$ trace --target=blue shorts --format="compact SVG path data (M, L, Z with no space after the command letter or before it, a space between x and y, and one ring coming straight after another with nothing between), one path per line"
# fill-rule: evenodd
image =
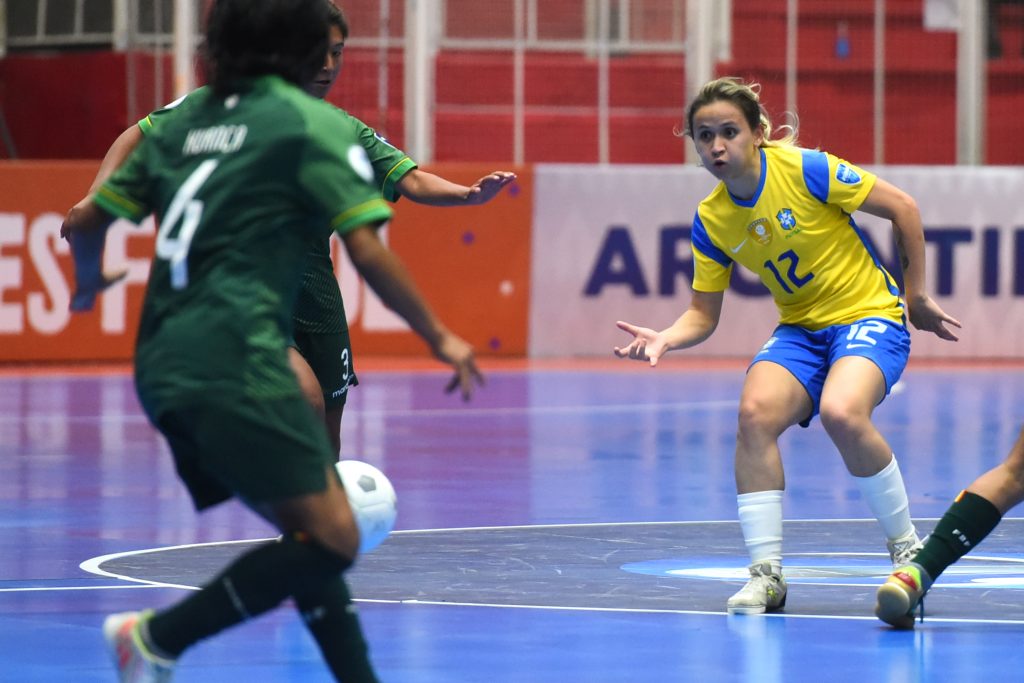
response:
M878 366L884 377L887 395L902 373L908 360L910 348L910 336L905 326L883 318L866 318L848 325L835 325L816 331L790 325L780 325L753 359L750 366L761 361L771 361L786 368L805 388L813 403L812 413L800 425L806 426L818 412L823 385L831 366L840 358L847 356L859 356L869 359Z

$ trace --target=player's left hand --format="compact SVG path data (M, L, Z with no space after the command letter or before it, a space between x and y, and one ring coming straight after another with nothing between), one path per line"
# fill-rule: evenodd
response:
M483 204L489 201L501 191L506 186L515 181L517 177L515 173L503 171L497 171L481 178L472 185L466 199L466 204L471 205L476 205Z
M445 389L445 393L451 393L458 389L464 401L468 401L472 397L476 385L484 385L484 377L476 365L474 349L470 344L450 331L445 331L434 350L436 357L452 366L455 372Z
M949 324L957 328L962 328L962 323L947 314L932 300L930 296L925 295L917 298L913 301L907 300L908 314L911 323L916 329L933 333L942 339L950 341L958 341L958 336L945 325Z

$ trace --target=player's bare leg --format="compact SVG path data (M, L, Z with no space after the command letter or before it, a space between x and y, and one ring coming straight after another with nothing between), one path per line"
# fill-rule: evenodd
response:
M894 567L904 565L922 545L910 516L908 498L898 464L890 446L872 422L872 412L885 395L885 380L877 365L867 358L849 356L839 359L831 369L822 391L819 419L842 456L849 472L853 475L862 495L885 533L891 561Z
M740 402L735 463L738 510L742 531L751 562L748 568L750 578L741 590L728 599L727 607L730 613L758 613L778 609L785 606L787 587L782 571L782 496L785 485L784 471L777 441L782 433L812 411L810 399L803 387L788 370L773 362L757 362L748 371Z

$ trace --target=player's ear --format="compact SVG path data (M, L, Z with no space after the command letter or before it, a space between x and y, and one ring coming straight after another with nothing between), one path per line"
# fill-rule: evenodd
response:
M753 135L754 143L756 147L762 147L764 143L765 139L765 134L763 126L757 126L753 131Z

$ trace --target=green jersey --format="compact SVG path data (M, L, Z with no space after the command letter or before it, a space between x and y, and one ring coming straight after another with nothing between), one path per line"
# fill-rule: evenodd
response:
M303 277L303 283L293 313L296 331L312 333L336 333L348 328L341 296L330 255L330 240L319 240L312 245ZM354 130L362 147L366 150L373 170L376 185L383 197L393 203L400 198L396 185L399 179L417 166L404 152L394 147L363 122L344 111L339 110Z
M341 294L330 255L330 239L316 239L311 246L301 286L293 312L293 325L296 332L319 334L335 334L347 331L347 321ZM382 196L390 202L396 202L400 197L396 184L402 177L417 166L415 162L360 120L339 109L356 134L360 143L366 151L373 169L374 181ZM139 129L147 135L153 130L157 120L176 108L186 98L182 98L154 112L138 122ZM205 85L194 92L199 93L205 90Z
M372 183L373 171L352 126L336 108L310 97L278 77L268 76L250 81L225 98L204 87L179 104L176 114L151 131L127 161L99 190L94 201L109 212L136 222L155 210L160 227L139 329L135 359L138 389L146 407L179 405L200 399L261 398L298 395L298 386L284 352L291 333L291 315L310 244L327 239L332 229L341 233L390 218L391 212Z

